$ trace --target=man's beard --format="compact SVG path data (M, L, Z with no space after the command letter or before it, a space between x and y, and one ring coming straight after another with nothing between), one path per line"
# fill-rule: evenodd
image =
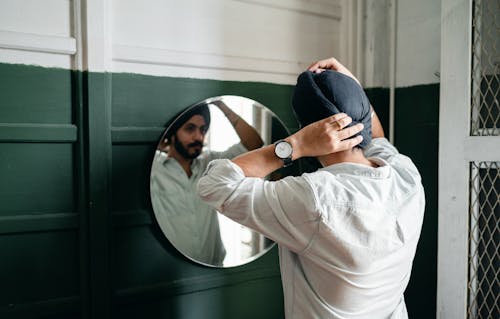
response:
M198 157L201 153L203 145L203 143L198 141L191 143L187 145L187 148L184 147L178 139L179 138L175 137L174 142L174 146L177 152L182 156L187 159L194 159ZM192 153L189 153L188 147L199 146L200 148L196 150Z

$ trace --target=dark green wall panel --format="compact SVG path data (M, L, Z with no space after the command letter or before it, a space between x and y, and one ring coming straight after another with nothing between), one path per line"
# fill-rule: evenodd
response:
M426 206L423 226L413 266L412 275L405 296L410 318L434 318L436 313L437 265L438 198L438 145L439 131L438 127L439 119L439 84L431 84L397 89L395 99L396 103L395 118L395 143L400 152L410 157L418 168L421 175L426 197Z
M79 269L78 234L74 231L55 231L53 232L46 232L0 235L0 259L1 263L0 280L1 284L0 295L0 309L6 306L13 309L27 303L46 300L79 296Z
M71 83L72 77L70 70L44 68L12 64L4 64L0 63L0 123L71 123L72 119L72 87Z
M196 290L237 282L239 276L255 278L260 278L259 272L266 276L279 276L279 267L276 262L277 254L277 249L273 249L261 258L247 265L225 269L205 267L192 262L183 256L170 244L157 225L154 222L152 226L130 227L115 230L114 252L115 262L114 282L116 289L126 295L127 288L139 288L143 285L148 286L149 291L154 290L154 286L158 285L159 292L162 286L168 287L169 285L180 292L185 293ZM206 283L200 284L196 281L200 281L204 278ZM161 294L169 295L169 291L161 291ZM245 271L253 274L244 275ZM193 283L193 277L197 279Z
M371 104L375 110L383 127L385 135L388 136L389 134L389 88L366 88L365 91L369 99Z
M7 216L15 214L34 214L47 213L70 212L74 211L73 165L72 144L20 143L0 143L0 203L0 216Z
M82 266L80 243L80 211L77 207L77 187L74 143L78 143L77 128L73 122L74 105L73 72L69 70L43 68L24 65L0 64L0 286L0 318L64 317L69 318L80 316L82 290L80 277Z
M141 144L137 145L113 145L112 151L113 155L112 176L112 211L127 211L141 209L150 209L149 186L149 176L154 152L156 148L154 144ZM156 137L159 139L161 133Z
M83 303L83 317L98 318L109 318L111 313L111 280L110 275L112 271L110 244L113 235L112 231L110 203L111 197L110 185L112 167L111 142L111 74L105 73L83 72L81 76L81 100L83 111L80 125L83 129L82 143L84 147L81 156L84 165L85 195L86 202L83 206L87 219L81 220L87 224L81 229L82 247L82 263L89 268L82 272L82 284L88 290L83 294L86 298Z
M195 318L212 319L228 318L249 319L276 319L283 318L283 300L276 297L281 295L281 284L279 278L272 278L259 280L249 281L241 284L229 286L214 290L206 290L190 294L180 295L174 297L155 300L151 299L147 302L142 304L132 303L127 304L120 307L116 314L118 318L157 318L168 319L172 318L181 319ZM256 302L247 302L252 300Z
M113 74L113 118L112 123L113 127L128 126L146 126L161 127L173 116L183 109L197 102L213 96L226 95L240 95L256 100L274 111L284 122L287 126L292 128L298 126L290 111L292 86L266 83L207 80L148 76L146 75L122 74Z

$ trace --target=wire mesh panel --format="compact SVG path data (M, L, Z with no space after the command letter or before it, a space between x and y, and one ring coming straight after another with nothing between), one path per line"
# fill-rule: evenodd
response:
M499 104L500 92L500 7L500 1L496 0L476 0L473 2L472 37L472 84L471 135L476 136L498 136L500 131L500 108Z
M500 212L499 199L500 187L499 162L471 162L471 169L469 231L469 266L468 289L468 318L489 319L500 319ZM500 131L500 33L500 0L473 0L472 33L471 130L470 134L474 136L498 136Z
M468 303L468 318L481 319L500 319L500 200L500 162L471 162L469 233L469 254Z

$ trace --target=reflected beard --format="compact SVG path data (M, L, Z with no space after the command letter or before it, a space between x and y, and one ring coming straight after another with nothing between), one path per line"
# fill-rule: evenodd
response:
M174 140L174 146L177 152L182 156L187 159L194 159L198 157L201 153L202 147L203 147L203 143L199 142L194 142L189 144L187 149L180 143L177 137ZM190 153L188 149L190 147L194 147L192 146L199 146L200 148L191 153Z

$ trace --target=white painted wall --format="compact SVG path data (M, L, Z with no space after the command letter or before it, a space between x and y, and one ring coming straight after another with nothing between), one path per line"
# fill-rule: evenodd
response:
M413 0L398 0L397 9L397 45L396 78L396 86L400 87L439 82L440 61L441 27L441 1L431 0L411 1Z
M364 0L364 45L363 72L359 75L366 87L390 87L391 61L390 53L391 45L395 45L394 83L396 87L402 87L439 82L440 56L441 1L431 0L414 1L410 0ZM391 4L396 3L396 16L395 25L391 25ZM396 31L395 41L391 41L391 31Z
M180 1L170 0L47 0L1 0L0 5L0 62L31 64L53 67L84 69L96 71L129 72L168 76L283 83L294 84L297 75L314 60L334 55L342 58L351 51L348 46L353 45L352 37L346 37L348 25L353 23L345 4L352 5L352 1L342 0L187 0Z
M145 72L150 74L191 77L214 78L228 80L268 81L283 83L294 83L297 75L317 58L334 54L340 47L339 31L341 22L342 10L340 1L302 0L275 1L269 0L194 0L174 1L150 0L147 7L142 0L113 1L113 20L112 24L113 58L112 71Z
M335 56L350 67L367 87L389 87L390 75L394 74L395 85L399 87L439 82L440 32L440 1L430 0L413 1L408 0L174 0L45 0L1 0L0 5L0 62L29 64L96 71L128 72L168 76L294 84L297 75L316 59ZM396 31L395 52L395 71L391 74L391 31ZM391 3L397 3L396 29L391 24Z
M361 70L357 75L365 87L389 87L390 39L390 17L389 0L364 0L363 17L363 37L361 50L362 52L362 65Z
M72 61L72 57L76 52L76 41L72 34L72 0L0 0L0 62L9 63L21 63L70 68Z

